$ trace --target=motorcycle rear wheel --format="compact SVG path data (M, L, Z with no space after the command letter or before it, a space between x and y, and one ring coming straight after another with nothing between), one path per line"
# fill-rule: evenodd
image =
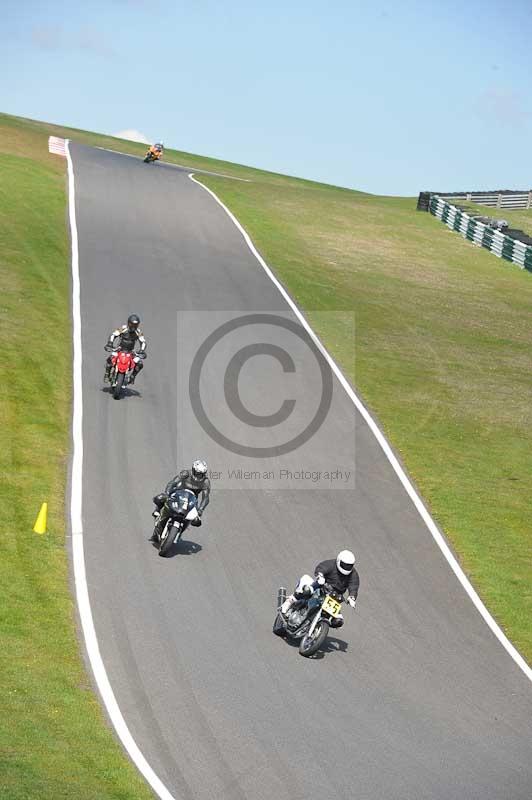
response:
M125 373L118 373L115 385L113 389L113 396L116 401L120 398L121 393L124 383L125 377Z
M325 620L321 619L317 624L312 635L312 636L307 635L302 638L299 647L299 654L305 657L309 657L315 654L323 644L329 632L329 623Z

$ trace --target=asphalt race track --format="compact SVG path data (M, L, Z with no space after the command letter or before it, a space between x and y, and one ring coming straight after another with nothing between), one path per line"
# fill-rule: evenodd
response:
M203 527L191 528L173 556L163 560L148 541L151 530L151 498L178 469L200 455L223 474L223 449L196 424L187 405L188 374L181 365L225 314L271 313L294 320L279 292L250 252L236 227L212 197L179 169L73 144L81 286L84 415L83 516L88 587L101 653L117 700L135 741L176 800L329 800L502 800L529 800L532 796L532 694L529 682L487 627L447 564L373 437L336 380L326 421L300 452L270 457L269 466L324 470L356 464L356 478L344 488L328 488L323 482L239 484L216 480ZM362 587L356 612L345 606L346 625L331 636L325 652L314 659L301 659L296 648L271 634L277 586L292 586L298 576L346 546L356 552ZM275 355L258 355L243 364L240 374L243 405L256 415L276 412L291 386L305 414L321 394L315 363L296 353L297 376L282 369ZM103 388L104 346L108 333L132 312L140 313L149 348L144 370L127 395L115 402ZM243 328L221 342L220 357L201 380L209 415L223 404L210 402L236 341L248 342ZM261 431L220 410L230 436L277 444L276 431L297 433L297 413L272 430ZM272 347L280 347L291 333L274 325ZM240 456L230 453L227 461L236 465Z

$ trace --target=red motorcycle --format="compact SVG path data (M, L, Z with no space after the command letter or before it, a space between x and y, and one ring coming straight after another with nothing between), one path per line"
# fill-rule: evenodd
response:
M131 375L135 366L134 357L135 353L121 350L113 350L111 358L111 367L109 377L110 388L113 395L114 399L119 399L121 395L122 389L128 385Z

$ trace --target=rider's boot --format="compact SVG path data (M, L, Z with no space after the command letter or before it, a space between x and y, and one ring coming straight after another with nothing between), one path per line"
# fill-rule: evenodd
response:
M143 368L143 364L139 361L140 362L136 363L131 375L129 379L129 384L134 384L136 378L142 369Z
M288 613L296 600L296 598L292 593L286 599L281 606L281 612L285 617Z
M331 628L338 628L344 625L344 619L342 614L338 614L340 615L338 617L331 620L330 625Z
M161 513L156 509L152 512L152 516L157 520L152 534L149 540L153 542L158 542L165 525L167 517L163 518Z

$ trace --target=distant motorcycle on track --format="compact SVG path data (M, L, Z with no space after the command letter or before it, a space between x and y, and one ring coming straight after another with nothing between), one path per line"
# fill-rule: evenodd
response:
M330 627L336 627L335 622L341 614L341 605L345 599L344 595L337 592L330 585L326 584L317 588L310 597L299 600L292 606L286 615L282 614L281 607L286 599L286 589L281 587L278 591L277 606L277 612L273 626L273 633L278 636L291 638L300 641L299 648L300 655L307 657L314 655L320 648L326 640Z
M157 144L151 146L146 153L144 159L144 163L150 163L161 159L163 153L163 149L162 145Z

